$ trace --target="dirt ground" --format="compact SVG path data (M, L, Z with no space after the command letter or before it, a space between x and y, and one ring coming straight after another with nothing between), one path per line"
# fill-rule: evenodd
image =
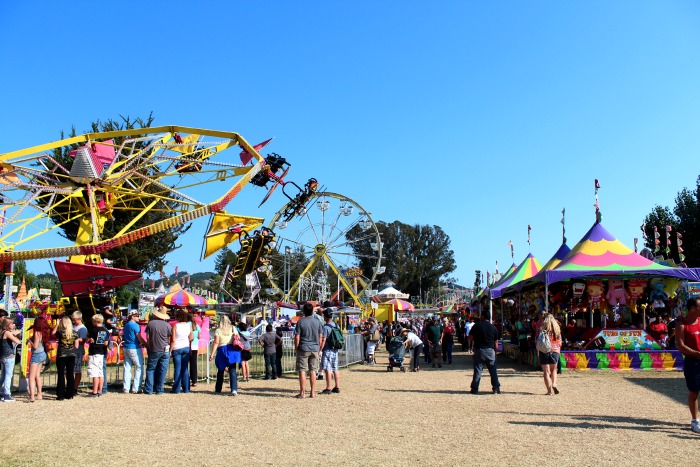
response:
M560 396L545 396L541 374L499 356L502 395L492 395L487 372L481 384L482 394L468 395L472 358L457 351L454 364L438 369L425 368L417 373L386 372L387 354L380 352L376 366L356 366L341 371L341 393L298 400L294 398L299 382L291 375L276 381L253 380L241 384L239 397L213 395L213 384L199 384L191 394L150 396L113 393L95 400L82 395L71 401L57 401L51 392L41 401L29 404L24 394L17 395L17 403L0 404L0 465L397 465L406 463L432 465L610 465L657 464L685 458L699 446L700 436L690 432L684 379L680 372L565 372L559 381Z

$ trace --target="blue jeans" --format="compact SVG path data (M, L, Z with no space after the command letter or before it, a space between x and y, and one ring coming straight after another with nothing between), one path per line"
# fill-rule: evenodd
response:
M215 387L215 392L219 393L222 392L223 385L224 371L228 371L229 373L230 384L231 392L236 391L236 393L238 388L237 381L237 375L236 368L238 364L234 363L225 370L219 369L217 371L217 377Z
M2 396L6 395L9 396L11 392L11 387L13 376L15 361L15 354L2 360L2 373L0 379L2 382Z
M443 354L442 357L442 361L445 362L452 363L452 354L454 343L453 336L446 334L443 338L442 347Z
M265 378L276 378L276 354L264 354L265 370Z
M156 394L162 394L164 391L164 387L165 379L169 363L169 352L162 351L160 352L152 352L148 357L145 383L144 388L144 392L147 394L151 394L155 391Z
M172 352L174 368L174 380L172 390L175 394L180 393L181 390L186 393L190 393L189 367L190 353L190 349L189 346L184 348L173 350Z
M473 358L474 364L474 368L473 379L471 385L471 392L474 393L478 392L479 386L484 364L486 365L490 374L492 389L496 391L500 390L500 384L498 378L496 364L496 354L494 348L483 348L479 349L475 349Z
M138 392L141 387L143 362L143 351L140 349L124 349L124 392L128 393L132 388L132 380L131 369L133 365L134 367L133 391Z

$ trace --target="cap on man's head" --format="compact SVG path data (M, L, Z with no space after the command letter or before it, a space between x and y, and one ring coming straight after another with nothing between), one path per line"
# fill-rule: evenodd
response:
M132 310L127 314L130 316L140 316L140 314L138 310Z
M323 312L323 317L327 319L332 318L332 311L330 308L326 308Z

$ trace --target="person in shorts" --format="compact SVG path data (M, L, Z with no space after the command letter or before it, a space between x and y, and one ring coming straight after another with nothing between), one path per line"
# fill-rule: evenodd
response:
M314 308L312 304L306 303L303 307L303 311L304 317L300 319L294 329L294 340L297 357L296 362L296 368L299 375L300 392L294 397L299 398L305 398L305 387L306 373L309 372L310 386L310 397L315 398L316 377L319 367L319 361L318 357L323 329L323 324L313 317Z
M109 340L109 331L103 326L104 322L104 316L97 314L92 317L93 328L88 334L89 351L88 352L88 377L92 378L93 384L92 397L97 397L101 396L104 382L104 373L103 366Z
M684 374L688 391L688 404L691 414L691 430L695 433L700 433L700 423L698 419L698 394L700 391L700 299L696 298L691 298L686 301L687 311L687 315L679 321L676 327L676 346L683 354L685 358L684 363Z
M562 339L561 330L559 324L552 314L545 314L543 318L539 321L538 333L547 333L551 344L551 350L545 353L538 350L538 360L543 371L544 382L547 390L546 395L559 394L559 390L557 387L557 368L560 357L560 351L562 343Z
M368 321L368 328L364 332L368 337L366 348L366 355L367 363L371 365L375 365L375 352L380 340L380 334L378 325L376 320L374 317L370 317Z
M338 349L331 348L328 339L334 327L338 326L332 321L332 310L326 309L323 314L325 322L323 328L321 341L320 345L322 350L321 369L325 373L326 387L321 393L325 395L340 392L340 376L338 364ZM331 384L332 380L331 375L335 382L335 386L331 389Z

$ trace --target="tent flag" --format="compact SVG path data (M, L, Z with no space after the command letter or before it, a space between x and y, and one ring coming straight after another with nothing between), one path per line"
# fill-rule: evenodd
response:
M696 281L700 280L700 268L673 268L656 263L636 253L618 240L597 221L577 244L573 247L567 256L554 268L545 272L545 279L548 284L577 277L590 276L597 276L642 275L676 277Z

